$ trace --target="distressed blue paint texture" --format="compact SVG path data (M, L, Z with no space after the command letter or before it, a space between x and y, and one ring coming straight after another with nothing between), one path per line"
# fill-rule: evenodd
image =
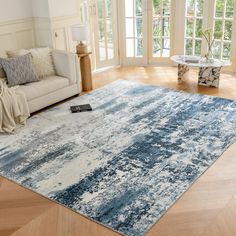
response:
M15 135L0 135L0 174L60 203L86 216L126 235L140 236L163 215L166 211L213 162L220 156L227 147L235 141L236 133L236 105L234 101L207 96L179 92L161 88L122 81L117 81L87 95L77 98L41 113L29 119L26 126L18 130ZM86 113L70 114L69 105L90 103L95 111Z

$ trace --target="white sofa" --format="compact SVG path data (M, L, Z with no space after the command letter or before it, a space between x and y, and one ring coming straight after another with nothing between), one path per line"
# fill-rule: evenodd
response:
M52 50L53 61L55 66L56 74L55 76L50 76L42 79L38 82L29 83L24 85L21 85L16 89L21 91L25 94L29 107L30 113L32 113L65 99L79 94L81 90L80 81L80 70L78 58L76 54L71 53L57 50Z

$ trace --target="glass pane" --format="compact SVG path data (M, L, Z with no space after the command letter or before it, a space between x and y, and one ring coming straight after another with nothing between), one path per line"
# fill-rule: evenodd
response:
M186 39L186 48L185 46L186 50L186 53L185 51L186 55L192 55L193 51L192 53L193 49L193 43L192 39Z
M169 37L170 35L170 18L163 18L162 22L163 30L163 36Z
M170 39L162 39L162 45L163 43L162 48L162 56L165 57L169 57L170 53Z
M132 39L126 39L126 56L129 57L134 57L134 40Z
M203 37L201 35L202 26L203 22L202 19L196 19L196 26L195 33L195 37L199 38Z
M136 18L135 33L135 37L142 37L143 33L142 27L143 29L142 24L142 18Z
M216 6L215 17L223 17L224 7L224 1L222 0L216 0L216 4L215 8Z
M169 0L163 0L163 16L170 16L171 12L171 1Z
M106 0L106 16L107 18L111 18L111 11L112 9L111 0Z
M214 58L219 59L221 58L221 42L219 41L215 41L213 47L213 52Z
M224 43L223 48L223 59L226 60L230 60L231 46L231 44L229 43Z
M232 34L232 21L225 21L225 26L224 39L227 40L231 40Z
M107 43L107 47L108 59L110 59L114 58L114 54L113 41L112 39L108 39Z
M106 52L105 41L100 41L99 44L99 57L101 61L106 60Z
M154 38L153 41L153 56L156 57L160 57L161 53L160 55L161 47L161 40L158 38Z
M186 6L187 16L194 16L194 10L195 0L187 0L186 2Z
M196 14L198 17L202 17L203 16L203 12L204 0L197 0L196 3Z
M125 0L125 16L128 17L133 17L134 15L134 0Z
M99 20L99 40L101 41L105 40L105 32L106 34L105 29L105 21L103 20Z
M129 18L127 19L126 20L126 37L134 37L134 20Z
M98 18L103 19L104 17L104 0L97 0L97 6Z
M195 43L195 55L200 56L201 54L201 40L196 40Z
M107 27L106 32L107 30L107 36L108 38L112 38L113 31L112 28L112 21L111 20L107 20L106 23L107 23Z
M135 56L139 57L143 56L143 43L142 39L135 39L135 46L136 44L135 51Z
M186 36L189 37L193 37L193 29L194 19L192 18L187 18L186 23Z
M156 37L161 37L162 36L161 33L161 29L160 18L155 18L157 19L153 19L153 36Z
M136 16L142 16L142 0L136 0L135 9L136 7Z
M234 0L227 0L226 9L226 18L233 18L234 8Z
M221 39L222 33L222 20L215 20L214 33L215 38L217 39Z
M162 10L161 4L161 0L153 0L153 15L156 16L161 16L161 8Z

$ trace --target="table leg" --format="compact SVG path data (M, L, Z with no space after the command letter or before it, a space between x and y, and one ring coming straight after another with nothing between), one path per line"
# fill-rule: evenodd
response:
M214 87L218 88L219 87L219 83L221 67L200 67L199 69L198 84L204 86L210 87Z
M178 64L178 83L182 82L185 74L189 71L189 67L186 65L182 64Z

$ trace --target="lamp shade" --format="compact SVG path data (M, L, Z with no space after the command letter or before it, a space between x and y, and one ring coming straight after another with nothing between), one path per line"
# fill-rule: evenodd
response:
M72 35L72 40L75 41L85 41L89 39L89 29L88 25L78 24L76 25L75 25L71 27Z

